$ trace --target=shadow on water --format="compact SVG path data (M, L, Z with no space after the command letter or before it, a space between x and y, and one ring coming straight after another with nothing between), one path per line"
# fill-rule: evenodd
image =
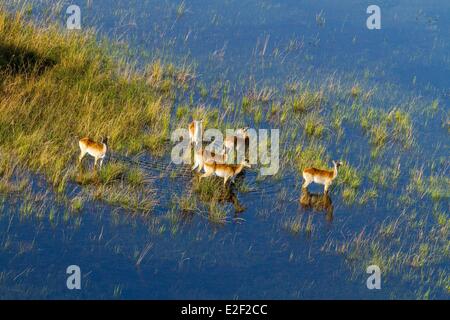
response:
M333 221L333 215L334 209L332 201L329 195L325 193L310 193L307 189L303 188L301 192L300 203L302 208L306 210L314 211L319 212L324 212L326 215L326 219L329 223Z
M4 44L0 44L0 71L4 71L9 72L16 75L19 74L29 74L33 73L39 75L40 75L48 69L54 66L58 62L51 58L43 56L36 52L25 48Z

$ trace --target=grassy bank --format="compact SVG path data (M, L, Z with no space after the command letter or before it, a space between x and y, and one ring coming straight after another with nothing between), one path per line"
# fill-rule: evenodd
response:
M133 154L146 150L161 154L163 143L168 135L171 108L173 100L173 89L180 80L174 69L166 69L159 63L155 63L143 72L134 71L123 61L111 58L112 45L99 43L93 31L81 32L63 30L55 24L42 28L26 20L21 12L12 15L0 8L0 152L5 160L14 159L27 168L43 174L57 187L63 188L64 183L70 179L80 180L85 183L90 179L75 170L78 151L77 140L86 136L99 140L104 136L109 136L111 150L124 154ZM116 174L114 169L107 166L95 181L111 189L111 180L119 179L134 188L143 179L136 179L136 172ZM131 176L131 181L125 181Z

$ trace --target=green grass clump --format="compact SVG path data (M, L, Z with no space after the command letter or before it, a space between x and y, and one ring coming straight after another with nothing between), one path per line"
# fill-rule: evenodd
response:
M83 210L82 209L84 205L84 201L82 197L76 196L78 197L73 198L70 203L70 207L71 211L77 212L81 210Z
M356 98L357 97L361 95L361 91L362 91L359 85L353 85L351 89L351 93L352 97Z
M328 168L328 158L326 154L326 148L322 145L316 144L312 144L306 147L302 147L301 145L297 146L295 153L295 156L297 160L297 167L301 174L304 169L308 167L314 167L324 169Z
M380 165L376 164L371 170L370 174L369 175L369 179L376 184L380 185L383 187L387 187L389 182L389 176L384 168Z
M128 170L126 174L126 179L129 184L136 187L139 186L143 185L143 184L145 180L145 176L144 172L140 169L136 167Z
M325 127L323 120L320 116L316 115L312 116L309 116L305 121L304 131L307 136L312 137L316 137L320 138L322 135L324 131Z
M436 99L432 101L431 106L431 110L435 112L438 110L439 106L439 99Z
M302 113L310 111L314 109L320 109L324 99L323 92L321 91L312 92L308 90L304 90L302 93L292 96L287 102L292 108L294 112L298 113Z
M185 105L182 105L177 108L176 115L177 120L180 120L187 117L189 114L189 106Z
M206 98L207 97L209 93L207 88L204 83L199 83L198 87L199 93L202 98Z
M438 201L442 199L450 199L450 179L449 177L441 176L430 176L429 179L428 190L431 197L434 201Z
M379 185L385 188L389 186L395 186L400 175L400 168L399 161L388 166L383 166L379 164L375 164L371 169L369 173L369 178L374 184Z
M415 255L413 257L411 263L412 266L417 268L422 267L423 267L428 257L430 250L429 246L427 243L423 243L421 244L420 244Z
M120 189L116 186L108 186L102 185L95 189L93 195L94 199L101 200L114 206L118 206L124 208L128 210L145 214L149 214L153 208L156 203L154 194L152 190L137 190L134 188L128 186L120 185Z
M250 98L246 96L245 95L242 99L242 104L241 102L242 108L242 110L245 112L250 112L251 108L252 102Z
M343 201L348 205L352 204L356 201L357 195L357 193L354 188L348 187L347 187L343 189L342 194Z
M209 220L214 223L220 224L224 224L226 221L227 217L227 213L225 209L216 202L215 201L211 201L209 206L208 217Z
M313 233L314 229L314 226L312 222L312 215L309 215L307 221L303 223L303 216L289 218L284 221L282 225L283 228L288 231L294 235L299 235L297 234L303 233L309 237Z
M397 109L393 109L388 115L387 117L389 124L393 125L393 132L394 136L400 136L411 137L412 135L412 125L411 121L410 116L407 112Z
M376 200L378 197L378 192L376 188L372 188L372 189L367 190L359 197L359 201L358 201L360 205L363 205L367 203L371 200Z
M339 168L338 175L339 181L341 181L344 185L354 189L358 189L362 182L362 177L361 175L357 169L348 164L345 164Z
M111 183L117 180L121 180L125 175L127 168L124 164L116 162L112 162L105 165L100 169L99 174L99 180L101 183L106 185Z
M179 196L175 196L172 200L174 206L179 209L184 213L190 213L195 211L198 209L197 200L195 196L191 193L187 193L189 194L183 194Z
M369 137L371 143L376 147L382 147L391 141L400 143L402 147L409 148L413 142L413 132L411 119L408 113L397 108L393 108L391 111L387 112L381 109L376 109L372 107L364 109L360 109L359 116L359 121L361 127Z
M407 187L408 191L417 193L417 195L421 198L428 196L434 201L438 201L450 198L450 179L444 175L432 175L428 177L425 177L422 169L415 169L411 171L410 177L410 181Z
M223 179L215 177L209 177L202 179L196 178L193 184L193 190L198 196L201 201L208 202L214 199L218 193L223 193L228 191L226 189L223 185Z
M261 121L262 119L262 110L261 108L257 108L254 113L254 122L257 126Z

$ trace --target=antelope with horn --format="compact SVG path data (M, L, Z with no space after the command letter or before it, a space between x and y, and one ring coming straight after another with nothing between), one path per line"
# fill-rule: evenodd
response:
M304 182L301 189L307 189L308 185L314 182L318 184L324 185L324 193L328 192L329 187L337 176L338 174L338 169L342 164L341 160L337 162L333 160L334 170L328 170L318 169L313 167L304 169L303 172L303 176Z
M235 145L236 145L238 149L244 147L245 149L245 143L248 138L249 138L248 131L249 127L243 127L245 128L240 128L236 130L235 135L227 136L226 137L224 141L224 145L226 149L227 154L228 153L233 150Z
M200 145L200 147L202 142L203 128L203 120L194 120L189 124L188 128L189 132L189 136L191 145L195 146Z
M237 165L231 164L222 164L214 162L204 162L204 167L205 173L200 176L200 180L205 177L210 177L208 176L215 175L224 178L224 187L229 179L233 181L238 174L241 173L244 167L250 168L251 167L248 160L244 160L241 164Z
M201 173L201 171L204 167L204 163L207 162L216 162L222 164L226 163L228 156L226 153L222 154L218 154L214 152L209 151L204 148L196 148L194 151L194 164L191 170L193 170L197 169L197 172Z

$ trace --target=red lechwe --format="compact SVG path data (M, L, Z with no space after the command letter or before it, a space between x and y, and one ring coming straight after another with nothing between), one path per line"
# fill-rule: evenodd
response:
M99 165L101 169L101 167L108 148L107 145L108 141L107 137L104 137L101 143L96 142L88 138L84 138L79 140L79 145L81 153L80 152L79 160L80 164L86 153L90 155L95 158L94 166L94 170L96 166L98 161L100 162Z
M221 164L214 162L204 162L204 167L205 173L200 176L200 180L205 177L208 177L214 174L219 177L224 177L224 186L230 178L233 182L235 178L245 167L249 168L251 167L247 160L240 164L239 165L231 164Z
M332 170L326 170L318 169L313 167L311 168L307 168L303 170L303 176L304 182L301 189L305 189L313 182L324 185L324 192L327 193L330 185L332 184L333 180L337 177L338 173L338 167L342 165L342 161L333 161L334 169Z
M197 172L199 172L203 169L205 161L206 162L210 162L225 163L227 160L227 154L220 154L209 151L203 148L199 148L194 151L194 164L191 170L193 170L197 169Z
M245 128L240 128L235 131L235 135L227 136L226 137L224 141L224 145L228 154L230 151L234 149L235 144L237 148L237 149L244 148L245 150L245 145L246 139L250 138L249 137L248 132L249 127L243 127Z
M197 146L199 143L201 146L201 141L203 133L203 129L202 124L203 124L203 120L193 120L189 125L188 129L189 131L189 136L191 144L192 145Z

